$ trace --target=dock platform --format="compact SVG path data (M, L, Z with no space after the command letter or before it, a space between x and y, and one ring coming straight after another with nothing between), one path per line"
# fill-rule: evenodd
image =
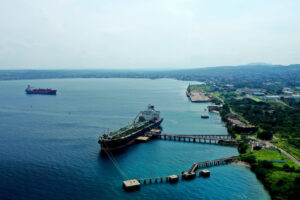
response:
M139 181L135 179L133 179L131 180L123 181L123 188L127 191L131 191L138 190L140 189L140 185L141 185Z
M210 171L208 170L201 170L200 173L201 176L205 177L209 177L210 175Z
M150 139L150 137L144 136L139 136L141 137L137 137L136 140L138 142L148 142Z
M209 102L211 100L205 93L197 91L190 91L192 92L188 92L186 93L188 97L189 97L192 102Z
M202 168L206 168L220 165L224 165L229 164L237 160L236 159L235 157L227 157L229 158L224 158L208 161L201 162L197 162L193 164L189 171L185 172L180 173L182 174L173 175L158 177L146 178L134 179L126 181L123 181L123 186L126 191L128 191L140 189L141 183L145 184L144 185L148 184L157 183L162 183L166 182L173 183L177 182L181 179L182 180L189 180L194 179L197 175L199 172L199 177L209 177L210 175L210 171L206 169L202 170L198 172L196 171Z

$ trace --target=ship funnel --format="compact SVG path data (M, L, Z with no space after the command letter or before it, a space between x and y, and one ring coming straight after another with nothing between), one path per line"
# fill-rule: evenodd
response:
M150 104L148 104L148 110L154 110L154 106Z

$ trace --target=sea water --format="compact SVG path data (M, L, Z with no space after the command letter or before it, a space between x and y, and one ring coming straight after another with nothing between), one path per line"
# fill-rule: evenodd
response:
M181 181L175 184L163 183L147 185L143 185L139 191L126 193L122 188L122 181L129 179L163 176L178 174L189 169L194 162L204 161L238 155L236 148L224 146L163 140L153 140L147 143L132 145L112 158L101 156L98 138L103 133L104 129L115 130L130 123L139 111L146 109L147 104L153 104L164 119L162 125L164 133L181 134L227 134L226 128L217 114L207 112L206 108L209 103L191 103L185 95L185 91L189 83L170 79L151 80L147 79L51 79L47 80L32 80L0 81L0 199L109 199L270 199L269 195L253 172L243 166L233 165L220 166L209 168L212 175L208 178L198 178L188 181ZM24 91L28 84L36 87L58 89L57 95L26 95ZM201 114L208 114L210 119L201 119Z

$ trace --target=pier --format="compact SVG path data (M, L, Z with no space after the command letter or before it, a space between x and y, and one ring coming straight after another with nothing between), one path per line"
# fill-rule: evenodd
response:
M208 170L202 170L198 172L197 170L210 167L229 164L235 161L237 159L234 157L229 157L227 158L223 158L209 161L199 162L194 163L189 170L189 171L178 174L166 176L147 178L141 178L124 181L123 182L123 186L126 191L130 190L131 189L135 190L140 189L140 185L144 184L144 185L148 184L167 183L174 183L179 181L180 180L189 180L194 178L198 175L200 177L209 177L210 175L210 171ZM126 187L126 185L127 184L130 186Z
M123 182L123 186L126 191L136 190L140 189L141 184L164 183L168 182L171 183L175 183L181 180L189 180L194 179L197 175L197 173L199 177L210 177L210 170L201 170L200 172L196 171L203 168L207 168L220 165L225 165L231 163L237 159L233 157L229 157L227 158L223 158L214 160L199 162L194 163L188 171L184 171L179 174L164 176L148 178L141 178L128 180ZM156 138L164 140L169 140L186 142L201 143L213 144L224 145L237 145L238 143L233 139L231 135L218 135L214 134L208 135L195 135L172 134L162 133L158 130L152 130L144 135L148 136L147 137L147 141L150 138ZM140 137L137 141L146 141L144 137Z
M160 133L150 132L150 135L155 138L166 140L180 141L185 142L201 143L210 144L229 145L237 145L237 141L233 140L231 135L188 135L176 134L172 134Z
M186 91L186 95L189 97L192 102L209 102L211 100L209 96L208 98L208 95L202 92L198 91Z

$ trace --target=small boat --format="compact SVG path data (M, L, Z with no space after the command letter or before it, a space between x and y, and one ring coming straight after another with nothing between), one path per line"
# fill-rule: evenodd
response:
M201 118L206 119L210 117L207 115L201 115Z

